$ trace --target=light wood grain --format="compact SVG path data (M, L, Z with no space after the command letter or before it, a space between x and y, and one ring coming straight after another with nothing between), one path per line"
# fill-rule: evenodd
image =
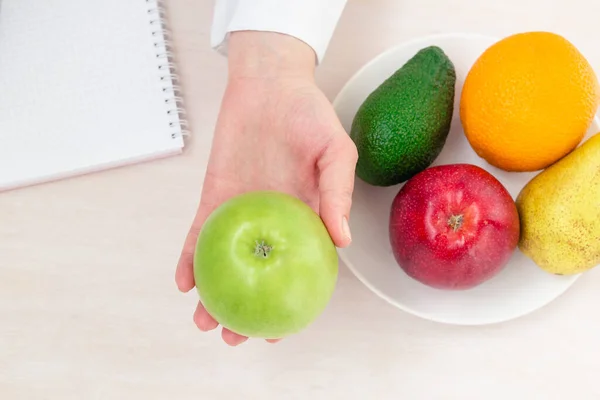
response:
M168 7L193 138L183 156L0 194L0 400L35 399L314 399L495 399L518 398L587 400L600 398L598 339L600 332L598 309L600 302L600 271L594 271L581 278L564 296L538 312L512 322L480 328L453 327L427 322L395 309L371 293L342 266L340 280L331 305L318 321L302 334L274 345L255 340L233 349L222 343L218 332L200 333L191 322L196 293L179 294L174 283L174 269L181 245L197 205L219 103L225 85L226 61L208 47L213 2L205 0L171 0ZM331 100L355 70L387 47L424 34L457 31L485 33L499 36L522 30L545 29L563 33L582 49L596 68L600 67L597 22L600 6L597 0L506 0L502 1L376 0L350 0L318 73L318 82Z

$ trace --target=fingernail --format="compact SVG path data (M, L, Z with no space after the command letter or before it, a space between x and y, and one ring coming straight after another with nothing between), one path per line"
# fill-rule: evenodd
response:
M342 229L343 233L350 242L352 240L349 226L347 218L344 215L342 222Z

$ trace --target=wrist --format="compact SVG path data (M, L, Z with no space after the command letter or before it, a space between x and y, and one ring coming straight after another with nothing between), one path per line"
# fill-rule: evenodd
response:
M247 79L264 79L268 80L292 78L300 78L313 79L316 62L316 57L312 48L297 38L288 35L272 32L250 31L239 31L230 33L228 63L230 80Z

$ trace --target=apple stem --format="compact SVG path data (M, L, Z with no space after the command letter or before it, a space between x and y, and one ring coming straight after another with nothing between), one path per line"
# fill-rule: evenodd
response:
M265 244L264 240L259 243L258 241L254 242L256 243L254 254L257 256L264 257L262 258L267 258L270 252L273 248L273 247L266 244Z
M449 218L448 223L448 224L453 230L455 233L462 226L463 220L463 215L454 215Z

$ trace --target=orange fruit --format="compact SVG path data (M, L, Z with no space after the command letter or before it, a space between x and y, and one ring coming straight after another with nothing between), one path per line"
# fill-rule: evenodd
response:
M526 32L509 36L497 42L485 50L472 66L465 80L460 101L460 117L467 139L475 152L493 166L508 171L536 171L546 167L568 154L581 142L592 122L600 101L599 83L592 67L576 47L562 36L547 32Z

